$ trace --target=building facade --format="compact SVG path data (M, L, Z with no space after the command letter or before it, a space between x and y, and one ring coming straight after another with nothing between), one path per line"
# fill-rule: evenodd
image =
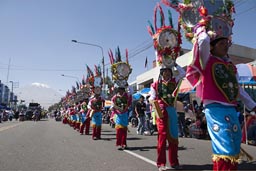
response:
M2 106L6 106L10 107L17 103L17 95L16 95L11 91L9 87L1 82L1 79L0 81L0 105Z

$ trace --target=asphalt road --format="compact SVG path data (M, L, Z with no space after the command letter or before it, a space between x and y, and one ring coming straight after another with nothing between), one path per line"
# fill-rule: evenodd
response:
M115 146L115 130L106 124L103 124L102 135L102 140L91 140L91 135L81 135L72 128L54 120L50 119L37 122L31 121L20 122L16 121L0 123L0 171L56 171L60 170L65 171L100 171L104 170L111 171L119 170L126 171L136 170L141 171L157 171L155 163L156 157L156 141L157 135L149 136L136 135L136 128L129 128L128 138L127 142L129 149L124 151L118 151ZM201 140L190 138L180 138L179 143L179 159L184 170L212 170L211 153L211 145L209 140ZM250 162L242 162L239 166L239 170L256 170L256 147L243 144L242 147L254 157L254 160Z

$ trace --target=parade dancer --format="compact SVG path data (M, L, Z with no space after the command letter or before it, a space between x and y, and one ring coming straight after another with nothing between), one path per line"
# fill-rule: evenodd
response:
M158 3L154 10L154 28L151 24L148 28L148 30L153 39L154 45L156 52L156 60L158 63L160 70L159 78L151 85L150 95L149 99L154 109L155 113L157 117L156 124L157 122L158 137L157 146L157 159L156 163L159 171L170 169L166 165L166 143L168 140L168 154L170 166L175 169L181 169L178 158L178 138L177 113L175 107L175 102L177 95L177 90L180 82L185 75L185 71L175 62L179 54L180 50L181 39L180 30L176 31L173 27L171 16L169 16L170 25L165 25L163 12L161 7ZM158 9L161 16L161 26L162 27L158 28L156 22L156 16ZM176 69L175 74L174 71L175 67Z
M87 114L88 108L87 109L87 105L86 101L88 100L85 100L81 105L81 116L80 114L81 118L80 128L80 132L81 136L85 131L85 135L89 135L90 122L87 121L90 119Z
M76 90L74 86L72 86L71 94L70 92L68 99L69 99L69 103L72 105L69 107L70 123L70 126L73 127L74 130L76 130L77 126L77 117L76 104L74 103L74 99L76 95Z
M101 139L101 134L102 116L102 111L104 107L105 101L101 96L102 88L102 79L101 75L100 66L95 66L95 77L93 74L90 69L91 75L90 82L92 93L94 93L93 97L89 100L88 107L88 114L91 119L92 123L92 139L94 140Z
M111 119L115 122L116 136L116 145L119 151L127 148L127 145L126 138L127 140L128 122L129 108L131 104L132 97L131 96L126 90L128 85L127 81L130 74L132 70L128 62L128 50L126 50L126 62L122 62L121 57L120 50L118 46L114 59L114 55L110 49L109 54L111 65L112 78L115 83L115 88L116 94L112 97L111 102L112 100L112 114Z
M85 123L87 122L85 122L87 118L86 115L87 115L85 110L82 108L80 111L80 116L81 120L80 127L80 131L79 131L82 136L84 133L85 126L86 124Z
M75 106L70 106L68 110L69 111L70 121L69 123L71 127L73 127L75 130L76 117L76 113L74 107Z
M80 115L81 113L80 114L81 107L79 103L76 103L75 105L76 117L75 130L80 131L80 127L81 119Z
M68 115L66 110L64 109L62 109L61 113L62 115L62 119L63 117L62 122L63 124L67 124L68 122Z
M85 112L86 114L82 120L82 122L80 126L80 133L84 131L85 128L85 135L89 135L90 127L90 123L91 119L88 112L88 104L89 98L92 92L91 92L89 80L92 79L93 79L93 74L89 67L87 67L87 77L86 81L83 77L81 89L83 96L84 100L81 105L81 107ZM93 84L92 80L91 83Z
M250 97L241 87L238 82L237 67L232 63L231 58L228 54L228 50L231 45L231 38L233 22L232 15L234 8L233 2L229 0L227 1L217 1L210 4L204 1L193 6L193 10L200 19L195 24L192 29L185 30L186 35L193 35L194 44L193 51L193 61L188 67L186 76L192 85L196 87L197 96L201 98L205 108L204 112L206 117L208 131L211 138L212 148L213 153L212 157L213 165L213 170L219 171L222 170L237 170L239 159L241 152L247 154L241 147L241 130L236 110L238 98L244 103L249 110L256 111L256 104ZM189 18L183 18L184 21ZM211 14L207 12L211 10ZM190 32L194 29L194 33Z

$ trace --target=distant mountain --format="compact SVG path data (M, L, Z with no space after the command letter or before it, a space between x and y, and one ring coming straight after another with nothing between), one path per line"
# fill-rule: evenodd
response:
M28 104L31 102L39 103L40 105L46 109L53 104L59 102L63 95L48 86L44 84L38 83L31 83L33 84L22 87L18 88L15 90L15 94L18 96L18 100L25 100L25 103Z

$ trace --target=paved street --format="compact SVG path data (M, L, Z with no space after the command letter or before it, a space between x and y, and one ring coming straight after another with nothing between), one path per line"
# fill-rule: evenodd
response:
M70 127L54 120L49 119L37 122L29 121L21 122L17 121L0 123L0 170L3 171L54 171L58 170L69 171L78 171L82 170L91 171L97 171L106 170L111 171L116 170L129 171L133 170L146 171L156 171L155 161L156 157L156 141L157 135L147 136L136 135L136 129L131 127L128 136L128 142L129 149L124 151L118 151L115 146L115 130L106 124L103 125L102 134L102 140L93 141L89 135L81 135ZM184 170L212 170L211 155L211 148L210 141L206 140L201 140L190 138L181 138L179 145L179 158L180 162L183 166ZM242 147L254 157L254 162L244 162L238 166L240 170L255 170L256 164L256 147L243 144Z

